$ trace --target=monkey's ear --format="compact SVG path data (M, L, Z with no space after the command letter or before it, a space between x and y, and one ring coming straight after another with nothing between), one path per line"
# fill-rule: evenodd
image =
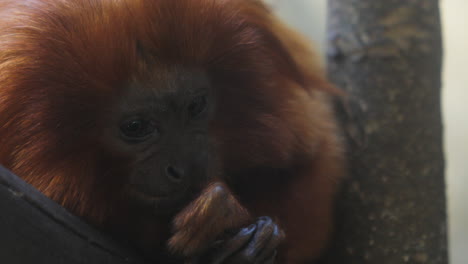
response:
M250 219L250 217L246 209L241 206L225 184L219 182L215 182L208 186L197 199L190 204L176 216L173 223L174 227L174 234L168 243L169 248L172 252L186 257L193 256L203 251L209 246L226 231L239 228L246 225Z

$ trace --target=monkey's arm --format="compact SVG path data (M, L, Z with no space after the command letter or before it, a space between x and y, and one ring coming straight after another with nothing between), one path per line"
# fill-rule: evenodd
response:
M285 236L278 226L270 217L260 217L252 224L247 227L247 223L252 222L248 213L237 201L224 184L220 183L213 183L202 194L176 217L174 223L176 232L169 242L169 246L173 252L183 255L190 263L248 264L252 263L269 264L274 262L276 258L276 249Z

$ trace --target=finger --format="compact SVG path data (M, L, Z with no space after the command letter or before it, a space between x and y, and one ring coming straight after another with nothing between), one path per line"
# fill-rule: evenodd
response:
M223 264L264 264L264 260L265 261L271 262L272 257L274 261L275 255L275 250L277 245L279 244L281 232L275 223L268 217L260 217L257 222L257 229L252 239L245 248L233 255L227 258L226 262ZM274 238L275 235L279 238Z
M216 250L209 258L212 260L208 262L214 264L219 264L224 263L225 260L246 246L246 245L252 238L256 232L257 226L254 224L246 228L242 228L234 237L229 239L225 241L224 245L218 250Z
M247 246L245 250L245 254L249 255L256 259L259 258L258 257L268 244L271 239L277 225L273 222L271 218L267 217L260 217L257 223L257 229L255 234L253 238Z
M284 234L276 224L274 224L274 228L269 240L262 250L261 249L257 257L257 260L261 263L268 263L268 261L272 256L275 257L276 255L276 250L284 238Z

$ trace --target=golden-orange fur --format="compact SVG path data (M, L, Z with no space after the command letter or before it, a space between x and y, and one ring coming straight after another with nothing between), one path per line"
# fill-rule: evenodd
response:
M112 226L145 246L161 250L169 236L170 219L131 219L132 212L125 203L122 187L129 164L124 156L114 152L105 142L102 125L115 100L121 96L122 87L133 80L151 78L156 68L161 76L178 65L206 70L212 79L219 107L211 126L211 132L217 144L225 181L253 217L267 215L275 219L286 233L286 240L279 255L279 263L301 263L316 258L326 243L331 227L332 202L337 183L343 172L343 152L328 96L336 92L327 82L313 52L304 38L283 24L260 1L246 0L50 0L2 0L0 4L0 163L73 212L102 227Z
M239 228L243 227L249 224L250 217L248 212L242 207L224 184L217 182L209 185L202 193L199 197L188 206L175 218L174 225L175 232L173 237L169 241L169 245L171 250L186 256L192 256L201 253L227 230Z

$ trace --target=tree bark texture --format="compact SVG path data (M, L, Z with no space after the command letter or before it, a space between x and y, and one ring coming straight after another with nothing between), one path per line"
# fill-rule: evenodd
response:
M342 192L338 200L336 237L323 263L351 264L358 263L390 264L409 263L447 264L447 244L446 209L440 97L441 79L441 32L438 0L329 0L328 27L328 68L330 79L347 93L347 101L341 109L344 129L349 139L350 174L345 181Z

